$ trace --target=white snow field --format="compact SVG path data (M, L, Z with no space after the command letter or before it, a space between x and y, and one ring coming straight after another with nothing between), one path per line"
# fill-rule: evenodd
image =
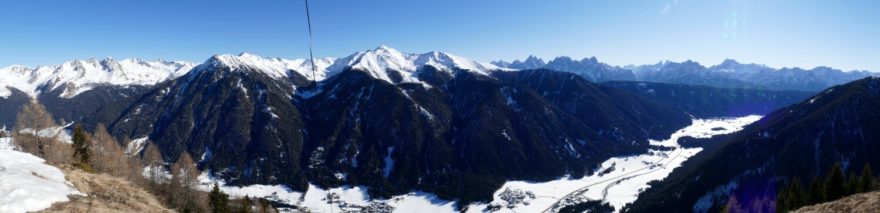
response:
M306 193L296 192L284 185L252 185L239 187L233 186L225 186L224 181L212 178L206 172L198 177L201 183L201 190L210 191L216 181L220 186L221 190L233 197L241 198L245 196L266 198L266 199L292 205L303 207L311 212L334 212L353 211L357 212L366 208L371 209L375 212L386 212L379 209L394 210L394 212L452 212L454 208L454 202L440 199L433 194L421 192L415 192L385 200L372 200L367 193L367 189L362 187L344 187L325 189L310 184ZM285 212L292 211L292 209L281 209Z
M701 151L701 148L681 148L677 142L679 138L686 136L702 138L739 131L745 126L760 119L761 116L753 115L743 117L707 119L694 119L692 125L673 133L670 138L662 141L650 140L650 144L672 148L667 151L651 150L644 155L615 157L603 162L601 167L592 175L577 179L565 177L553 181L545 182L509 181L494 193L494 200L486 204L473 204L468 206L467 212L484 212L491 205L500 207L493 212L555 212L565 205L590 200L605 200L618 210L625 205L634 201L639 193L646 189L650 181L661 180L690 157ZM215 180L206 174L199 176L204 191L208 191L214 182L219 182L222 190L234 197L260 197L279 202L302 207L312 212L336 212L353 211L390 212L455 212L456 202L437 198L433 193L415 192L385 200L374 200L369 197L366 188L357 186L323 189L313 185L304 193L294 191L283 185L254 185L241 187L225 186L223 181Z
M73 187L70 183L66 181L63 172L55 167L45 164L43 159L30 154L13 150L11 138L0 138L0 212L9 213L18 213L38 211L51 207L52 203L69 201L67 196L71 194L83 195Z

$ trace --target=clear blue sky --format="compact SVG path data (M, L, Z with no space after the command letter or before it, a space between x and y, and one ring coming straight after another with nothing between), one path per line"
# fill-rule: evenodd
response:
M656 63L661 60L683 61L689 58L705 64L716 64L727 58L779 67L828 65L836 68L880 70L880 0L606 0L600 1L570 0L539 1L501 0L406 0L311 0L316 56L345 56L351 53L385 44L407 52L445 51L483 61L524 58L530 54L548 59L562 54L578 58L596 56L601 61L616 65ZM72 0L0 0L0 67L16 64L26 65L55 64L72 59L108 57L202 61L214 54L248 52L270 57L307 58L307 38L303 0L220 1L168 0L133 1L103 0L76 1Z

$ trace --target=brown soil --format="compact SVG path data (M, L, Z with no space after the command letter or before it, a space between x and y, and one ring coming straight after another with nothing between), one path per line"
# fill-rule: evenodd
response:
M64 166L59 168L66 174L66 179L72 183L76 189L85 194L87 196L72 195L70 197L71 202L57 203L48 209L39 212L151 212L175 212L172 210L168 209L161 204L154 196L143 189L132 184L125 179L103 174L94 174Z
M873 213L880 212L880 191L875 191L873 192L863 193L850 196L834 201L819 204L811 206L804 207L793 212L802 213L839 213Z

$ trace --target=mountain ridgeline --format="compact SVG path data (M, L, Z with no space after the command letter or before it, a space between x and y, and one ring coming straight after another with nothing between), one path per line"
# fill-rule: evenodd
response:
M822 66L811 69L793 68L785 68L777 69L758 64L743 64L729 58L720 64L709 67L704 66L694 61L674 62L666 61L651 65L617 67L600 62L594 57L577 60L564 56L556 58L546 63L541 59L531 55L525 61L515 61L511 63L503 61L496 61L491 63L502 68L521 69L532 69L543 68L574 73L594 82L623 81L638 81L675 84L700 85L713 87L785 91L798 91L817 92L833 86L871 76L878 76L878 74L866 71L851 71L845 72L840 70Z

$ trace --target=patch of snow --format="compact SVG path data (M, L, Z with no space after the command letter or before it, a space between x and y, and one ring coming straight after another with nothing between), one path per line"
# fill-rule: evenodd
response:
M504 136L508 141L512 141L511 137L510 137L506 131L507 130L503 130L502 132L502 136Z
M812 97L809 101L808 100L809 104L813 104L817 99L821 97L822 96L817 96L813 98Z
M65 180L65 177L61 170L52 166L45 164L43 159L37 157L30 154L16 151L10 149L13 147L11 138L0 138L0 212L20 213L38 211L51 207L52 203L69 201L68 195L84 195L73 187L70 183Z
M248 92L248 91L247 87L242 84L242 79L238 79L237 84L237 88L239 88L239 89L246 98L249 97Z
M66 129L73 125L73 123L66 124L68 125L51 127L43 129L36 130L36 129L27 128L19 130L18 132L21 133L34 135L43 138L53 138L64 143L71 144L72 142L72 134Z
M295 203L303 197L303 193L293 191L289 187L282 185L260 185L238 186L230 186L226 185L225 181L213 178L206 172L201 174L198 178L200 184L199 189L203 191L209 191L213 188L213 184L216 182L221 190L233 197L238 198L242 198L246 196L265 198L269 200L284 203Z
M421 106L418 106L419 109L422 115L429 120L433 120L433 116L428 110Z
M134 139L129 142L126 147L125 153L129 155L135 155L141 152L145 146L149 138L148 136L145 136L140 138Z
M334 177L338 180L343 181L347 179L347 174L343 173L340 173L338 172L334 174Z
M8 138L0 138L0 150L15 150L16 148L14 144L12 142L12 138L10 137L6 137Z
M387 148L387 154L384 158L384 164L383 175L386 179L387 178L389 177L394 167L395 162L392 155L395 149L396 148L392 146Z
M276 114L275 114L272 107L270 106L269 106L264 109L264 112L269 113L272 118L276 119L281 118Z
M142 174L144 177L151 178L151 174L153 170L157 170L157 180L154 181L161 183L164 183L172 178L172 174L166 169L162 166L153 167L149 166L143 167Z
M212 152L209 147L205 147L205 150L200 158L199 162L203 162L211 158L213 153Z

